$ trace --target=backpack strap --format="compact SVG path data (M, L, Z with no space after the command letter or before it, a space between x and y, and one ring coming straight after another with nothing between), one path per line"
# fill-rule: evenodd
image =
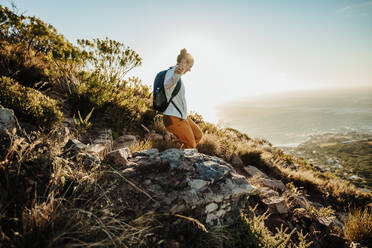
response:
M181 78L177 83L176 87L175 88L172 93L170 100L169 99L168 106L170 102L171 103L176 107L176 108L182 117L182 112L180 110L172 100L179 92L181 87Z
M177 88L173 88L175 89L173 90L171 98L170 97L169 102L173 104L173 107L174 105L182 117L182 113L181 111L177 106L172 100L173 100L173 96L174 97L177 95L181 88L181 83L183 82L180 80L182 79L178 80L176 87Z

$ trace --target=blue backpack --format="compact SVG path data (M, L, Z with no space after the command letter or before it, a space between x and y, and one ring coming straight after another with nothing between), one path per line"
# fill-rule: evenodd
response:
M164 87L165 74L171 67L167 70L164 70L158 73L155 78L154 82L153 93L153 106L154 110L161 112L163 112L166 110L170 103L172 103L176 108L181 115L182 117L182 114L178 107L175 105L173 101L172 102L173 97L177 95L181 87L181 83L182 83L181 79L179 79L175 88L172 93L170 100L168 102L167 100Z

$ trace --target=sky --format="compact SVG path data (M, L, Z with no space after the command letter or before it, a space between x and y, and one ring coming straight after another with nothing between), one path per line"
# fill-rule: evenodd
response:
M296 0L202 0L175 1L169 0L104 0L66 0L62 1L40 0L14 0L19 11L29 16L36 16L51 24L70 41L75 43L77 39L110 38L121 42L135 50L143 60L142 65L129 72L127 76L138 76L144 84L152 85L157 72L176 64L176 58L182 48L186 48L194 58L194 67L182 77L185 84L188 110L202 114L205 120L218 123L217 109L224 104L241 99L275 93L319 88L372 86L372 0L314 0L310 1ZM1 5L10 6L10 1L0 0Z

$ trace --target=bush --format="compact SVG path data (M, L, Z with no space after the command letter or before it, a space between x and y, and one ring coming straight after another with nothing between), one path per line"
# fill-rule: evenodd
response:
M93 73L86 76L86 78L82 78L82 83L79 85L76 93L69 96L69 102L73 113L78 113L78 110L84 117L94 108L95 110L92 116L92 123L97 122L96 125L103 124L111 127L116 131L120 131L125 127L139 126L142 122L145 115L150 106L150 90L148 86L142 84L138 78L130 78L122 83L115 83L106 81L104 78L97 74Z
M197 146L198 151L205 154L214 156L220 154L221 149L218 139L215 135L206 133L208 134L203 135L203 137L200 142Z
M35 56L34 52L27 51L25 43L11 44L5 41L0 41L0 75L10 77L14 79L18 82L25 86L31 87L35 87L36 83L45 81L49 80L49 76L47 72L50 70L50 66L44 58L40 55Z
M92 116L94 120L100 120L102 124L108 125L116 131L121 131L124 127L128 127L138 126L145 118L151 103L151 96L149 87L142 84L140 79L136 77L131 77L126 80L123 77L132 69L141 64L141 59L138 54L128 47L119 42L106 38L105 40L93 39L93 41L83 40L78 40L79 45L82 49L82 54L85 54L84 60L86 67L86 71L80 73L80 83L76 93L70 95L70 102L74 113L80 111L83 115L87 115L91 108L95 108L95 114Z
M65 39L63 35L59 34L53 26L44 22L38 18L16 14L7 8L0 5L0 75L11 77L23 85L35 88L42 83L48 83L48 85L64 78L67 79L76 74L77 69L82 67L84 61L88 59L89 55L81 50Z
M31 88L25 87L21 85L17 82L7 77L0 77L0 104L5 107L13 109L17 117L24 122L28 122L37 126L40 126L48 129L52 127L56 124L62 121L63 117L62 113L57 106L57 102L49 97L44 95L38 91Z
M261 157L262 151L258 149L249 149L245 150L240 150L238 153L244 164L249 165L260 165L262 161Z
M345 237L351 241L353 241L365 244L369 247L372 245L372 214L371 210L365 209L366 210L356 209L349 212L348 219L345 223L344 229L344 233Z

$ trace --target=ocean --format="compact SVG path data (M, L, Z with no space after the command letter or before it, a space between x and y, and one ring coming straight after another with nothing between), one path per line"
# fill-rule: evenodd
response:
M304 141L312 134L318 134L324 132L346 132L351 130L372 133L372 87L357 88L324 89L300 91L265 95L242 99L232 102L218 108L217 112L218 118L226 125L237 129L245 133L252 138L264 138L271 142L274 146L295 146Z

